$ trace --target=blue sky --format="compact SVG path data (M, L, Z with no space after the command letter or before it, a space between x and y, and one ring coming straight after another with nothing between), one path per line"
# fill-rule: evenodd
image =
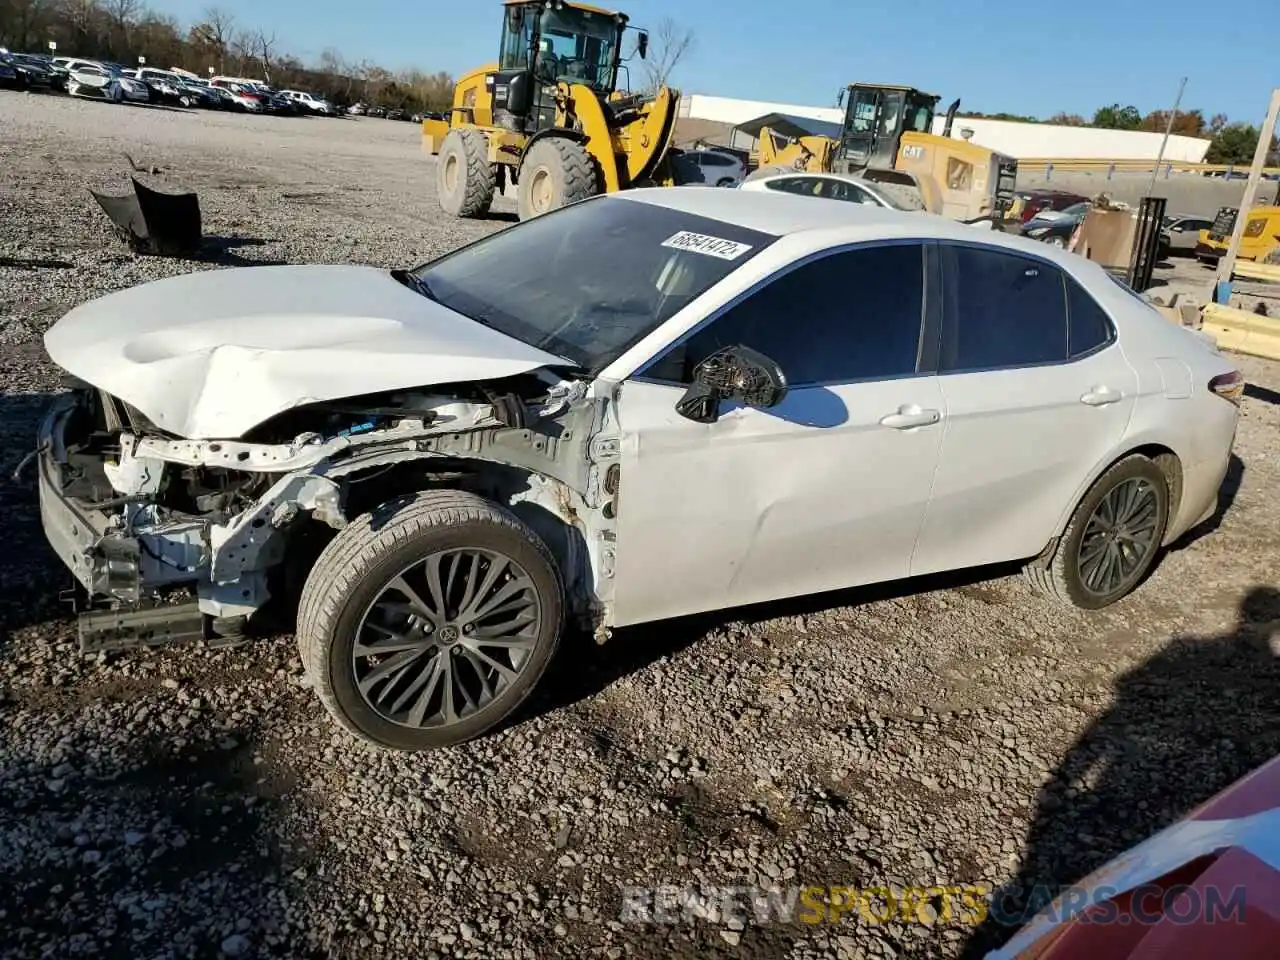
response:
M948 0L895 0L865 4L850 0L723 0L695 3L672 0L632 0L621 4L636 26L654 27L666 16L695 31L697 48L672 78L681 91L814 105L832 104L839 86L852 81L908 83L943 96L943 105L960 96L963 109L1048 116L1060 110L1088 115L1101 104L1132 103L1144 112L1171 106L1181 75L1189 78L1183 106L1260 124L1272 88L1280 84L1280 61L1276 57L1276 0L1235 0L1218 8L1201 0L1036 0L1021 5L1002 0L963 4ZM364 57L394 70L410 66L459 73L495 57L500 29L500 0L358 0L213 0L247 26L275 30L284 49L312 62L330 45L355 62ZM153 6L189 25L210 5L210 0L153 0Z

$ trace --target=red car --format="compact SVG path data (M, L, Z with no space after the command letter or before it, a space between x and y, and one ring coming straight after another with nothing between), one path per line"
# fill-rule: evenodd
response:
M1256 960L1280 956L1280 757L1275 758L1201 805L1179 821L1110 862L1064 893L986 960L1198 960L1211 957Z

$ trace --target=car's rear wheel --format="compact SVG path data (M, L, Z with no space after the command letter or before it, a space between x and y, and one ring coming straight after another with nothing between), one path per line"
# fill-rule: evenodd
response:
M1043 242L1051 246L1061 249L1065 249L1066 245L1066 238L1059 235L1049 235L1044 238Z
M1111 466L1094 484L1080 502L1051 554L1024 568L1031 585L1041 593L1064 604L1091 610L1108 606L1133 591L1155 564L1167 525L1170 505L1169 485L1163 470L1146 456L1132 455Z
M512 713L535 687L556 651L563 628L564 592L558 569L545 543L512 513L484 498L457 491L431 491L402 497L356 519L327 545L305 583L299 605L297 637L301 658L326 709L350 732L374 745L403 750L443 747L469 740L489 731Z

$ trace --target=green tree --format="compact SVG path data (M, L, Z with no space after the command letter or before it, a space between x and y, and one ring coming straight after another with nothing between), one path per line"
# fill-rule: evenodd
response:
M1214 138L1206 154L1206 162L1218 164L1248 164L1252 162L1260 134L1259 128L1249 124L1238 122L1225 125ZM1276 163L1280 149L1280 145L1274 137L1268 155L1268 163Z
M1139 128L1142 122L1142 115L1134 105L1122 106L1117 102L1112 105L1100 108L1095 112L1091 125L1100 128L1124 130L1135 130Z

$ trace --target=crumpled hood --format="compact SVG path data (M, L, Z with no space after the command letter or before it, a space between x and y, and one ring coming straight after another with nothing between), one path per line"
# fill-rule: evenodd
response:
M44 336L49 357L67 372L126 401L162 428L190 439L233 439L284 410L305 404L391 390L509 376L569 362L466 318L404 286L386 271L364 266L267 266L211 270L148 283L86 303L64 316Z

